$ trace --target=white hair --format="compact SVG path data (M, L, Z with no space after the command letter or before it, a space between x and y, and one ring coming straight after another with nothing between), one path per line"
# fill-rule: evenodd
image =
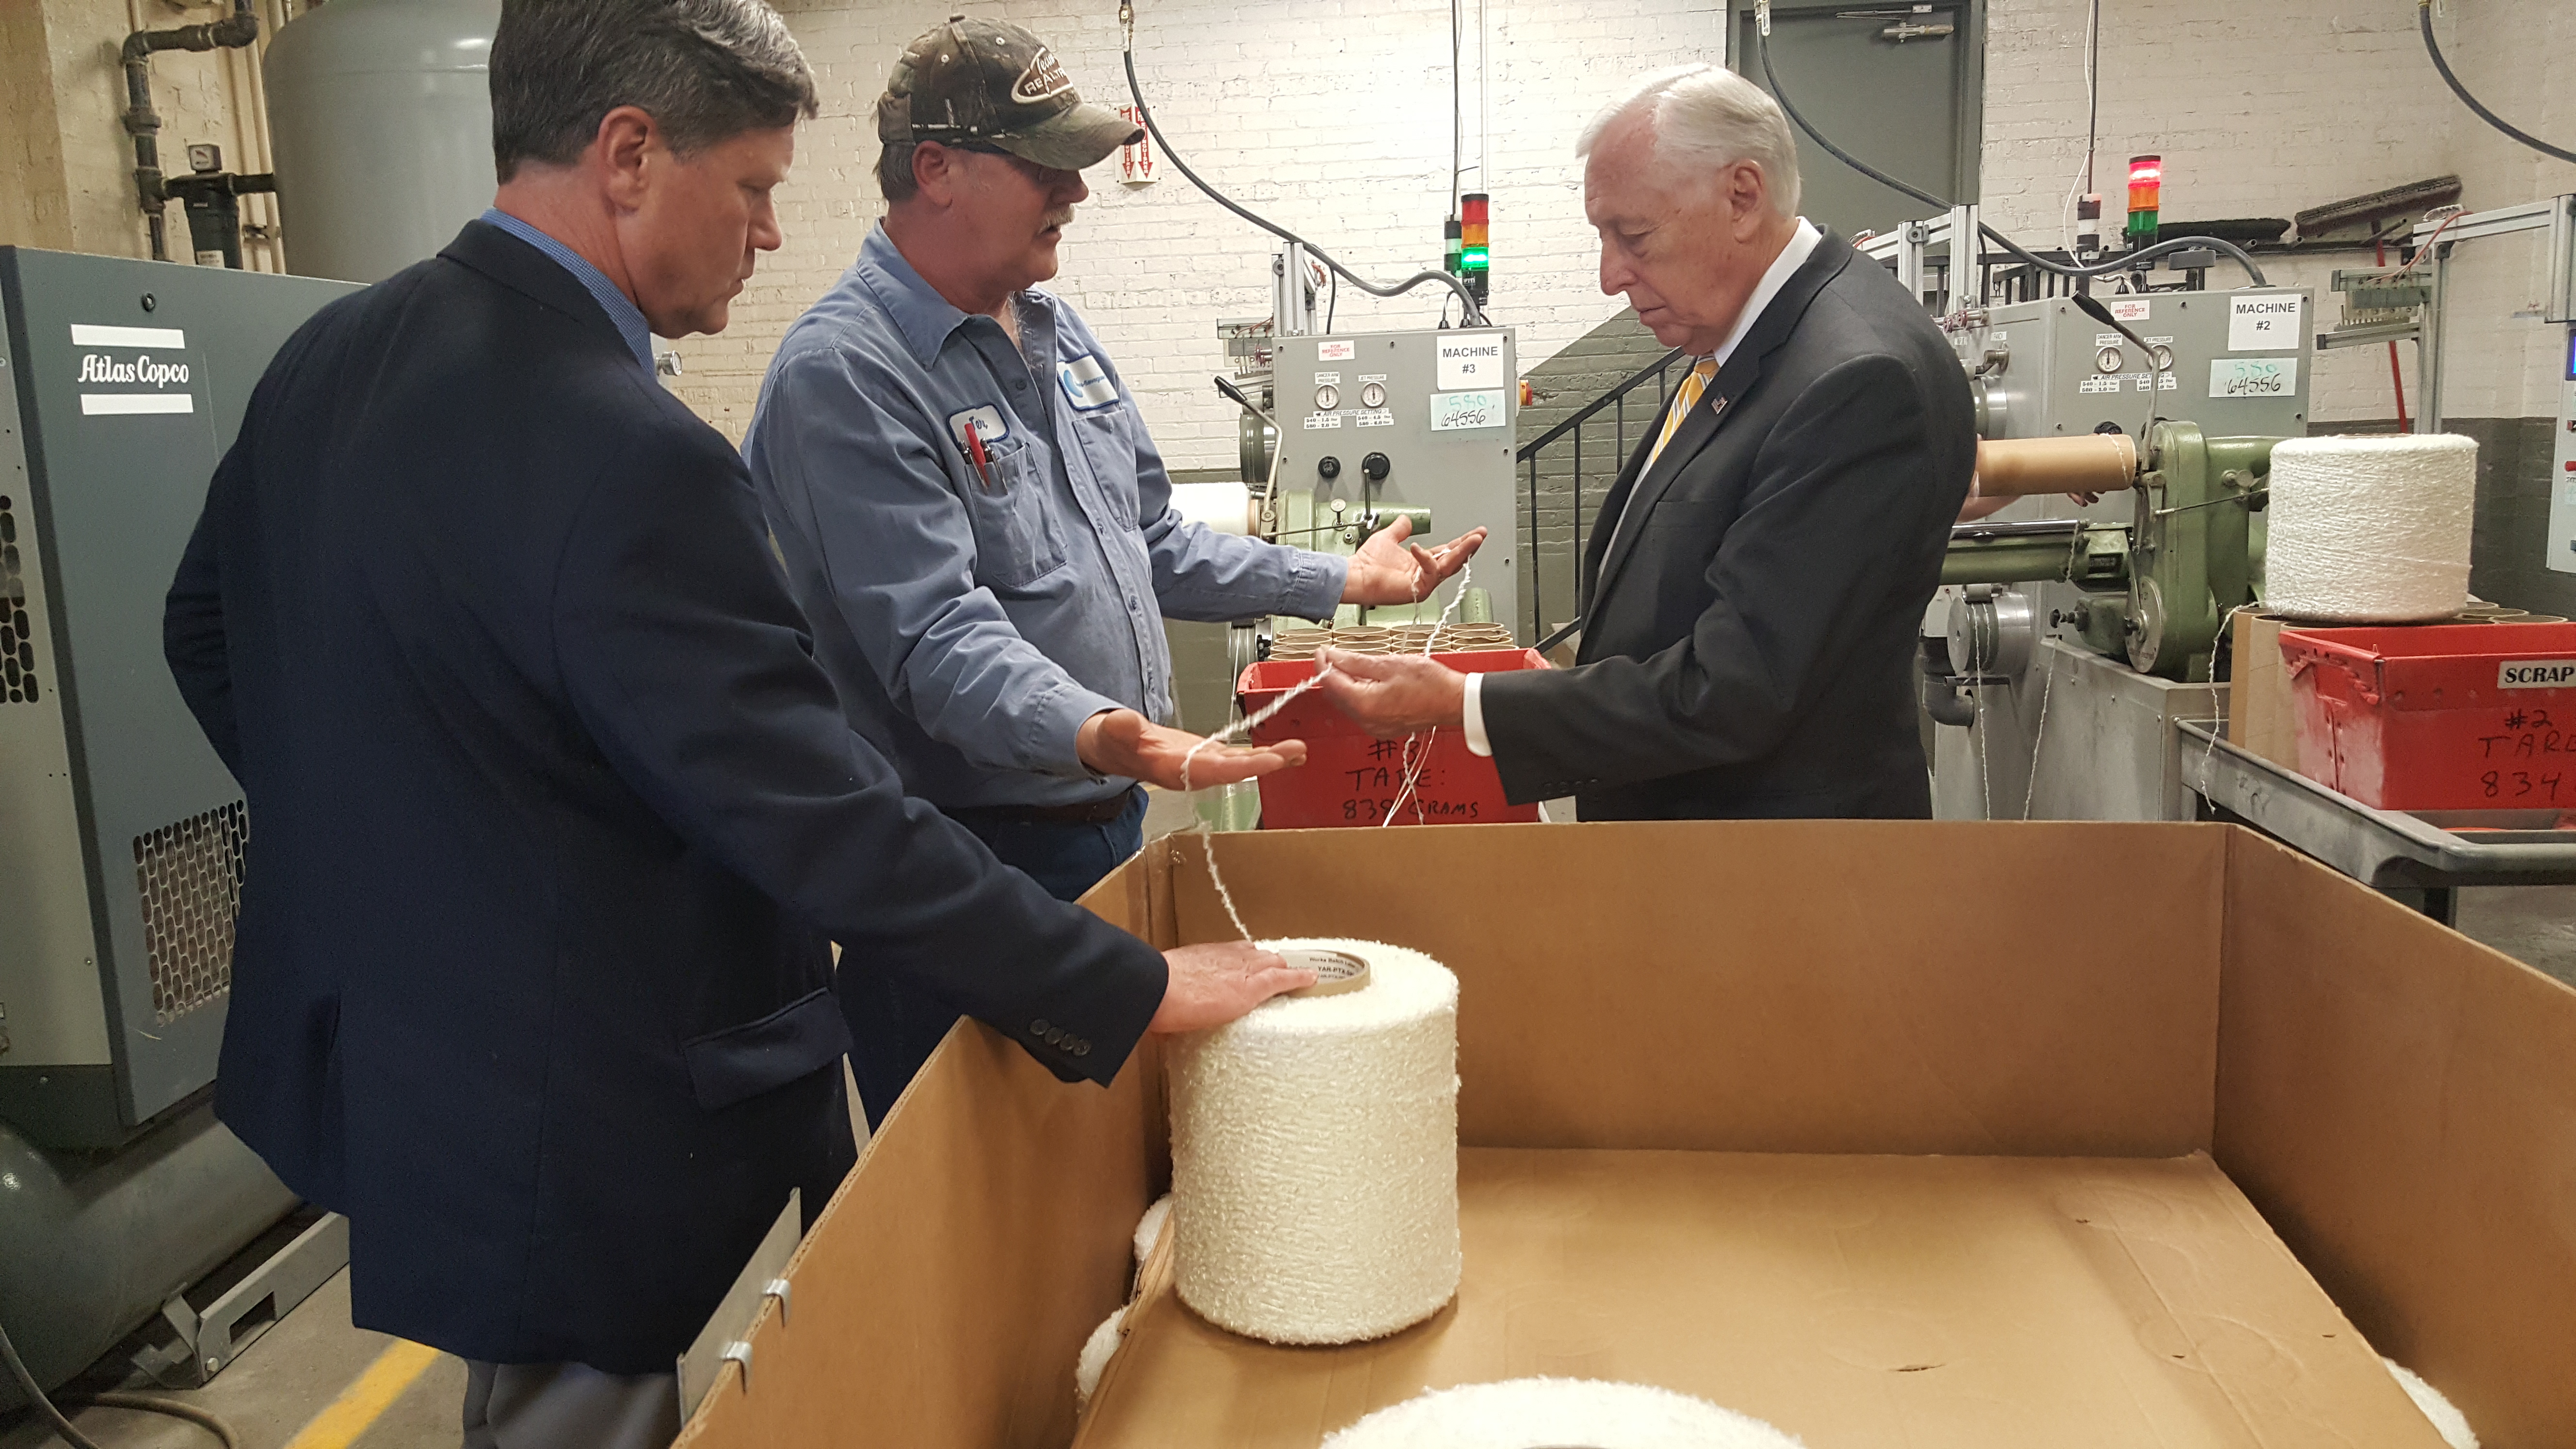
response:
M1785 219L1797 216L1801 189L1796 149L1789 122L1776 101L1756 85L1719 65L1695 63L1653 71L1635 79L1585 126L1576 145L1577 156L1589 156L1606 130L1639 111L1650 113L1652 151L1658 160L1703 176L1746 160L1760 165L1772 208Z

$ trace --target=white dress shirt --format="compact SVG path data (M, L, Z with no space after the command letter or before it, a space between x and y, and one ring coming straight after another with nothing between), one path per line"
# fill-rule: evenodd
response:
M1752 291L1731 332L1711 355L1720 370L1789 279L1808 258L1821 239L1821 232L1803 217L1799 218L1790 238ZM1480 692L1482 674L1469 674L1464 685L1463 730L1469 750L1477 756L1490 756L1493 752L1482 718ZM1619 523L1624 520L1624 508L1621 516L1608 521L1614 541Z

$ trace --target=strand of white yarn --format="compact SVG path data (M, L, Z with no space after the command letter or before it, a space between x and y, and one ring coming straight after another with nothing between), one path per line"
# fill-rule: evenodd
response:
M1271 719L1299 696L1320 686L1325 676L1332 672L1329 662L1320 664L1315 675L1291 688L1281 697L1250 716L1200 740L1185 754L1180 771L1183 794L1192 794L1191 766L1198 754L1215 744L1234 741ZM1253 939L1225 883L1212 851L1213 825L1203 819L1197 824L1209 877L1232 924L1245 942ZM1472 578L1472 562L1462 564L1457 589L1439 621L1444 626L1455 613ZM1403 790L1410 792L1421 767L1418 762L1409 768ZM1427 641L1424 654L1430 653ZM1422 752L1427 761L1428 748ZM1399 805L1405 796L1400 792Z
M1414 735L1408 735L1405 750L1406 771L1398 794L1379 822L1380 829L1391 825L1398 812L1413 793L1437 738L1438 727L1434 726L1417 751ZM1447 627L1457 613L1472 579L1472 560L1462 564L1458 587L1436 621L1432 635L1425 640L1422 652L1427 659L1440 629ZM1421 810L1417 802L1417 816Z

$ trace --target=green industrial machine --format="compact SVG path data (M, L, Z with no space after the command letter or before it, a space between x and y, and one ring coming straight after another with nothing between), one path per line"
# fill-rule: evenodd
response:
M2133 485L2133 518L2126 524L2066 520L1962 525L1954 531L1941 579L1945 585L1971 586L1953 611L1951 669L1970 680L1991 675L2017 652L2011 634L2042 622L2017 618L1998 585L2060 581L2081 591L2071 611L2053 611L2046 627L2071 626L2087 647L2150 676L2196 683L2210 681L2225 616L2259 599L2264 532L2263 513L2273 437L2206 437L2192 421L2162 421L2149 428Z

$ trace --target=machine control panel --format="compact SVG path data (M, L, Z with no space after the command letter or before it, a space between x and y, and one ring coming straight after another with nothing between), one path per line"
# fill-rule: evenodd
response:
M1492 531L1475 562L1473 587L1486 591L1495 620L1520 621L1516 584L1518 475L1513 462L1518 395L1515 338L1510 329L1443 329L1335 336L1292 336L1279 339L1274 366L1280 443L1272 474L1286 490L1312 490L1309 498L1282 501L1281 542L1328 548L1325 524L1383 515L1388 509L1428 509L1437 542L1482 525Z

